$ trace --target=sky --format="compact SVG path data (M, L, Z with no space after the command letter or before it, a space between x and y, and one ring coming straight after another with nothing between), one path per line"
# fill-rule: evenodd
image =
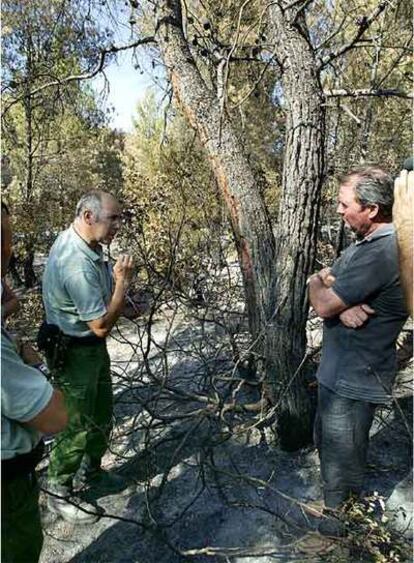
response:
M95 78L92 84L93 88L99 93L103 92L107 94L105 100L104 106L111 106L115 109L110 120L110 126L128 132L132 131L133 125L133 118L137 104L145 95L147 91L154 84L146 73L140 74L139 70L135 69L131 57L131 53L126 52L119 54L118 61L110 64L105 71L105 73L108 83L106 86L109 90L105 91L105 81L103 76L99 76Z

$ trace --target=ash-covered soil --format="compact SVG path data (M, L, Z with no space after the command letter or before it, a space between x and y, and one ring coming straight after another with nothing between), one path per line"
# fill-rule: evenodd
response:
M41 502L45 534L41 563L174 563L190 561L269 563L276 561L354 561L347 546L340 542L329 552L317 546L306 553L301 551L301 538L316 528L322 495L318 456L313 448L290 454L279 450L269 425L264 424L259 412L252 413L236 408L236 404L260 404L259 386L254 382L244 383L224 343L225 337L214 323L202 322L193 325L182 313L165 308L162 315L149 323L123 321L108 342L113 370L115 401L115 424L111 447L104 459L105 468L115 469L130 479L132 486L121 494L91 499L105 509L104 516L94 525L74 526L52 517L45 508L46 494L42 493ZM368 487L386 498L394 493L394 509L403 505L407 516L398 511L400 529L409 526L412 508L409 480L411 464L411 400L404 391L398 407L381 410L374 425L369 456ZM45 488L45 465L41 472L41 480Z

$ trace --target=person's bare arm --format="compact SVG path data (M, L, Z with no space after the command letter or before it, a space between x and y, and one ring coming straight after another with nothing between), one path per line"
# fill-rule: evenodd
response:
M21 357L26 364L31 366L35 366L42 363L43 361L37 351L27 342L21 342L19 352Z
M333 276L329 268L324 268L324 269L310 277L308 281L308 285L309 299L312 306L320 318L327 319L332 318L348 308L348 307L336 294L331 288L335 278Z
M122 313L125 305L125 296L131 280L133 272L133 258L127 255L119 257L114 267L113 272L115 280L115 287L105 315L98 319L87 322L89 327L95 335L101 338L108 336L112 328Z
M349 307L339 298L331 288L335 281L335 278L331 272L331 268L325 268L311 277L308 282L309 288L309 298L312 306L320 317L326 319L339 315L339 318L343 325L349 328L357 328L363 325L375 311L368 305L364 303Z
M413 302L413 269L414 221L413 217L414 213L414 172L403 170L395 181L394 188L393 220L396 230L399 254L399 258L400 278L409 312L414 317Z
M20 304L18 299L14 292L3 279L3 288L1 308L2 316L3 319L7 319L11 315L18 312L20 308Z
M49 402L41 412L33 418L25 423L26 425L35 429L43 433L56 433L62 431L66 426L68 422L68 415L64 400L63 393L59 390L55 389Z

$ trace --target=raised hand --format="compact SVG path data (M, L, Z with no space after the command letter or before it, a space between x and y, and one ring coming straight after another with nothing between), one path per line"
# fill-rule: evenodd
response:
M335 281L335 277L334 276L331 272L331 268L327 267L326 267L321 270L317 274L320 279L325 287L329 288L332 286Z
M132 279L134 268L133 258L130 255L124 254L119 256L113 269L113 273L115 282L123 282L124 286L128 287Z

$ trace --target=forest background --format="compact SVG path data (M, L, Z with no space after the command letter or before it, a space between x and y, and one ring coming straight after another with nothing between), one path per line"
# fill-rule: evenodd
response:
M11 206L16 237L12 274L13 284L33 288L40 282L34 256L47 253L58 232L70 223L78 196L92 187L111 191L124 203L124 217L118 247L134 254L138 265L138 286L151 294L151 312L137 332L146 335L139 352L143 361L140 384L149 381L165 392L170 374L168 336L161 346L150 339L154 320L168 308L193 327L201 327L203 339L185 352L201 362L200 386L184 395L192 409L194 401L207 418L213 415L225 423L227 433L248 416L252 425L272 428L273 438L284 450L294 451L310 444L315 401L310 390L319 350L309 349L309 312L305 281L312 272L330 263L347 243L347 236L335 213L337 181L342 172L363 162L378 162L395 175L412 149L412 5L404 0L280 0L268 3L256 0L212 2L81 0L2 1L2 197ZM146 73L155 83L137 107L132 132L115 131L91 82L124 52L131 53L137 73ZM41 316L39 293L34 291L22 313L34 320ZM254 403L244 401L246 385L257 389ZM150 361L154 346L165 360L155 367ZM171 397L183 401L183 391L171 385ZM129 389L138 383L136 378L128 381ZM160 416L148 407L149 417Z

